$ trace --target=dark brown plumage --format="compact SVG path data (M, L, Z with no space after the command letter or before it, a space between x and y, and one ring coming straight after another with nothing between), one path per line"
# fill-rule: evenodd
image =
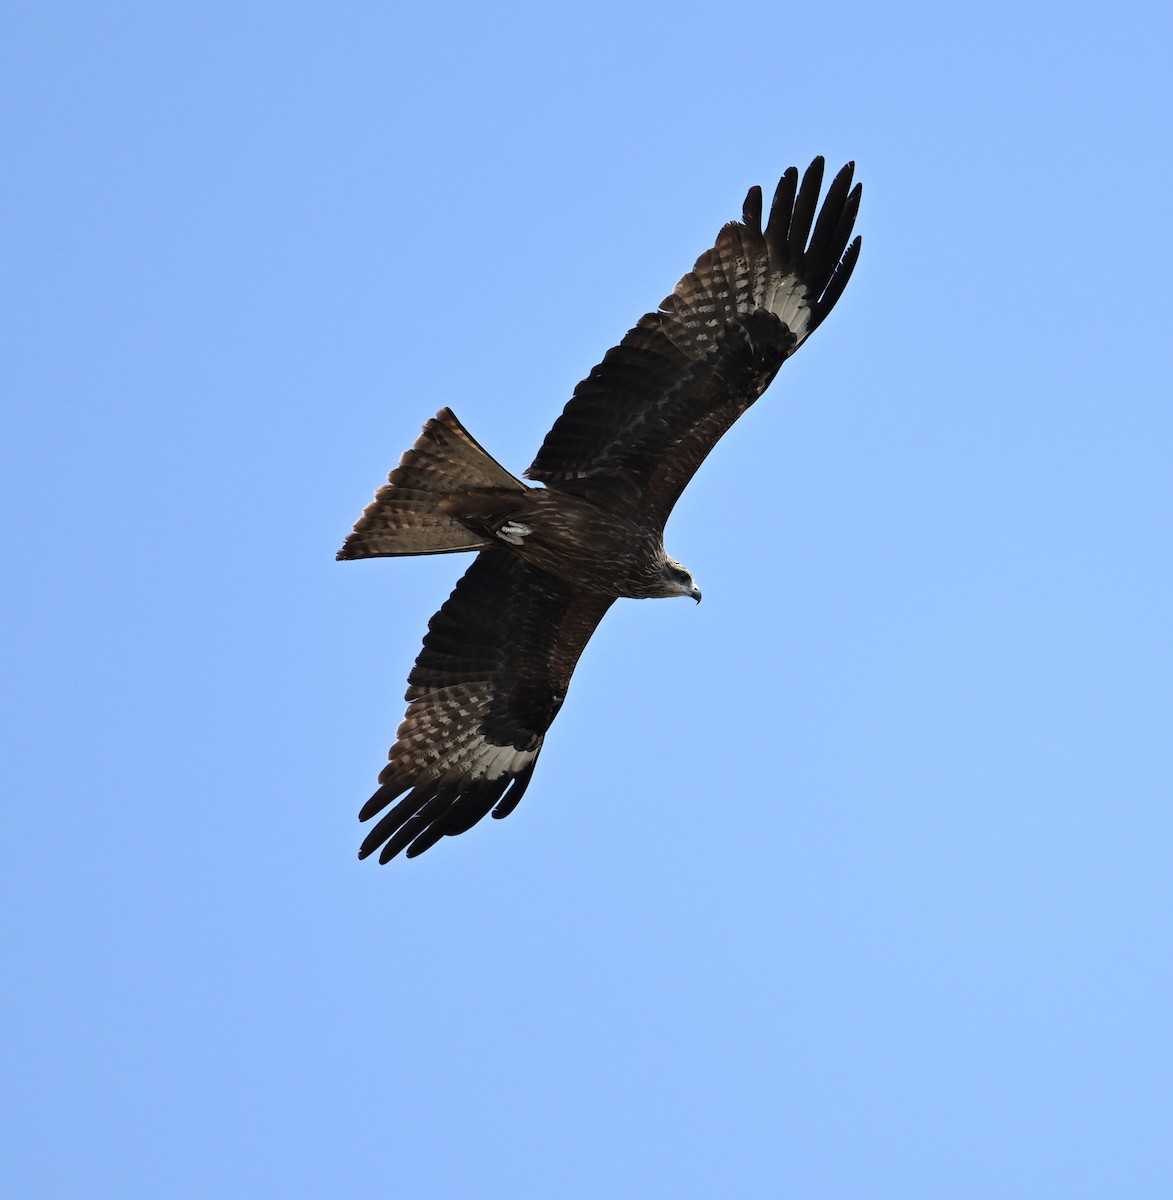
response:
M379 850L382 863L404 850L412 858L446 835L462 833L487 814L502 818L513 810L528 786L545 734L561 706L578 657L611 603L619 597L701 596L690 574L663 550L663 526L685 486L720 437L767 387L783 362L825 318L840 296L858 257L860 240L850 241L861 193L849 163L832 181L815 220L824 167L820 157L802 177L791 167L779 183L763 230L761 189L750 189L740 222L730 222L657 311L645 315L577 388L525 474L546 486L532 489L493 460L446 408L429 421L347 538L338 559L476 551L477 557L430 625L405 694L409 705L376 792L359 813L363 821L382 814L361 845L360 858Z

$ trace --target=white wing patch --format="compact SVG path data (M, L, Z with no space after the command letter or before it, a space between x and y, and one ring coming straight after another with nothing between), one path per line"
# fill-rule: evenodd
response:
M761 306L787 325L800 344L805 338L809 329L811 317L811 308L806 296L805 285L796 276L789 274L779 274L771 277L766 287Z
M504 775L515 775L536 758L537 751L520 751L511 746L494 746L477 737L470 748L475 757L470 772L472 778L497 779Z
M514 546L522 546L525 537L533 532L531 527L520 522L511 520L503 523L497 530L497 536L502 540Z
M535 760L542 743L532 750L520 750L510 745L497 745L487 740L479 731L491 705L491 696L485 691L459 685L432 689L420 697L413 697L406 716L397 733L397 741L390 758L415 759L419 768L439 780L491 780L518 773Z

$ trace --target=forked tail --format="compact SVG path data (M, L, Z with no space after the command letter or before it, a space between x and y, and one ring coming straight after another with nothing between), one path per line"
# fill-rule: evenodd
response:
M380 488L336 556L339 560L477 550L489 544L441 510L441 500L471 489L529 489L500 465L473 439L447 407L427 422L413 447L405 452L385 485Z

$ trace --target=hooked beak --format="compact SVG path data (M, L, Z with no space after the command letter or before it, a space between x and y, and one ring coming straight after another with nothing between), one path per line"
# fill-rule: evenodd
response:
M698 604L701 602L702 594L700 590L694 585L689 594Z

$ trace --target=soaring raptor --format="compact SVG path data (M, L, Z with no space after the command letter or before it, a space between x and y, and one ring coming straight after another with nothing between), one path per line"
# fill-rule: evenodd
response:
M781 366L827 316L843 292L859 255L860 239L850 240L861 194L850 163L834 177L819 208L824 162L817 157L800 180L796 167L784 172L762 229L762 189L749 190L740 222L730 222L657 310L644 316L576 388L524 475L545 486L529 487L490 457L446 407L430 420L366 509L336 557L346 559L471 551L477 556L430 625L407 685L408 707L375 793L359 813L363 822L381 814L361 845L359 857L417 856L444 836L463 833L489 813L503 818L517 806L529 783L547 731L559 710L577 660L602 617L617 598L702 597L691 573L664 551L663 529L677 499L713 446L768 386Z

